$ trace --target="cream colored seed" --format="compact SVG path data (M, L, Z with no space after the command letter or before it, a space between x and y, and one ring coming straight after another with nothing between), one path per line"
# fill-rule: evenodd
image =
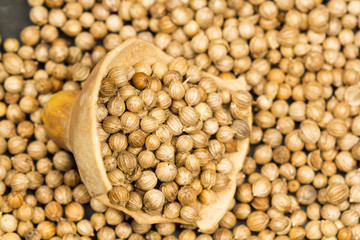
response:
M169 162L163 162L157 164L155 172L159 180L163 182L169 182L175 180L177 173L177 169L175 165L173 163Z
M181 108L179 112L179 118L181 122L184 126L191 126L196 124L196 123L199 119L199 114L194 108L190 107L183 107L185 108Z
M109 193L109 197L110 201L120 205L125 206L125 205L129 199L129 194L128 190L125 187L119 186L118 187L114 187Z
M140 123L140 126L143 131L149 133L154 132L158 127L158 122L156 118L149 116L147 116L143 118Z
M327 194L327 199L329 203L335 204L339 204L346 200L348 198L349 194L349 188L345 184L339 183L333 183L335 184L330 184L327 188L326 192Z
M132 191L130 194L129 199L126 205L126 208L130 210L136 211L141 209L143 206L142 198L140 194L136 192Z
M181 208L180 213L181 218L182 218L186 221L191 223L195 222L198 218L198 214L197 210L192 207L188 206L185 206Z
M154 172L150 171L143 171L139 179L137 180L136 185L138 187L141 189L146 191L152 189L156 186L157 182L157 178Z
M154 189L153 189L146 192L143 199L144 203L144 206L149 210L163 209L162 208L165 202L165 198L163 193L161 191Z
M187 90L185 94L185 99L186 103L190 106L196 105L200 102L201 98L201 95L198 89L194 87L192 87Z
M174 99L174 100L178 100L182 99L185 95L185 89L183 85L180 81L172 81L169 85L169 93L170 97Z
M179 203L175 202L171 203L167 203L169 204L165 205L164 210L164 216L166 216L168 218L175 218L179 217L180 213L181 205Z
M175 149L173 145L169 143L164 143L163 145L162 143L156 151L156 154L155 154L158 159L164 161L170 161L174 159L175 155Z

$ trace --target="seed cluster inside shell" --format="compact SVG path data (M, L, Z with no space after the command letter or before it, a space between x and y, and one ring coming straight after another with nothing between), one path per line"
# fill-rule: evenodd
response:
M127 208L133 211L142 210L151 215L162 215L167 218L180 218L193 224L199 217L195 205L197 201L205 205L210 204L215 200L216 192L226 187L229 181L227 175L232 169L232 162L225 157L225 153L230 153L237 150L236 140L242 140L249 136L250 127L244 119L248 116L248 108L252 102L251 96L248 92L240 90L236 91L220 88L212 78L201 76L199 69L188 64L186 60L180 57L167 64L156 63L152 65L140 64L128 68L116 67L111 69L101 83L97 107L98 133L101 151L108 178L113 187L108 194L110 202Z

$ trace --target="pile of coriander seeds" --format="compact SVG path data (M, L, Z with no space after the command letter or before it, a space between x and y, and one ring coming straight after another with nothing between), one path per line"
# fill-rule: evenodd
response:
M360 0L273 0L137 0L27 0L31 8L29 15L33 25L23 29L18 38L2 38L0 70L0 188L0 237L7 239L67 239L88 239L173 240L246 240L332 239L347 240L358 239L360 232L359 166L360 154L359 80L360 70L359 52L360 42L359 20L360 12ZM247 82L249 91L256 103L253 108L254 120L250 137L252 150L238 176L236 202L219 223L219 227L210 233L200 233L194 228L184 228L172 223L150 225L138 223L119 211L108 208L89 196L79 177L72 156L61 150L45 133L41 117L43 107L51 95L61 90L79 90L96 63L107 53L125 40L138 37L153 43L173 57L185 57L189 64L222 78L242 78Z
M243 119L247 117L246 112L252 103L251 95L245 90L232 91L218 87L216 81L210 77L202 77L196 67L190 67L184 58L180 57L167 64L159 62L152 65L139 63L132 67L113 67L101 82L97 111L97 118L99 122L98 133L105 168L113 189L107 194L111 203L123 206L132 211L143 210L150 215L161 215L169 219L180 218L194 224L198 217L196 200L205 205L213 203L216 198L216 193L226 188L229 182L227 175L232 171L232 163L224 154L237 151L237 141L249 137L250 128L247 122Z

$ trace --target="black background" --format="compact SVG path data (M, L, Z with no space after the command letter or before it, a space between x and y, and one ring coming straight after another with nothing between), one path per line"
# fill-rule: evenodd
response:
M0 0L0 35L4 39L9 37L18 38L19 40L20 33L23 28L27 26L32 24L29 18L29 14L30 8L26 0Z

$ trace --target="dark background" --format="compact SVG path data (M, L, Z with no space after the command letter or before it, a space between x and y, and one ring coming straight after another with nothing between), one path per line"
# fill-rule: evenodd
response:
M0 0L0 35L4 39L9 37L18 38L19 40L20 33L23 28L27 26L32 24L29 18L30 5L29 7L26 0Z

